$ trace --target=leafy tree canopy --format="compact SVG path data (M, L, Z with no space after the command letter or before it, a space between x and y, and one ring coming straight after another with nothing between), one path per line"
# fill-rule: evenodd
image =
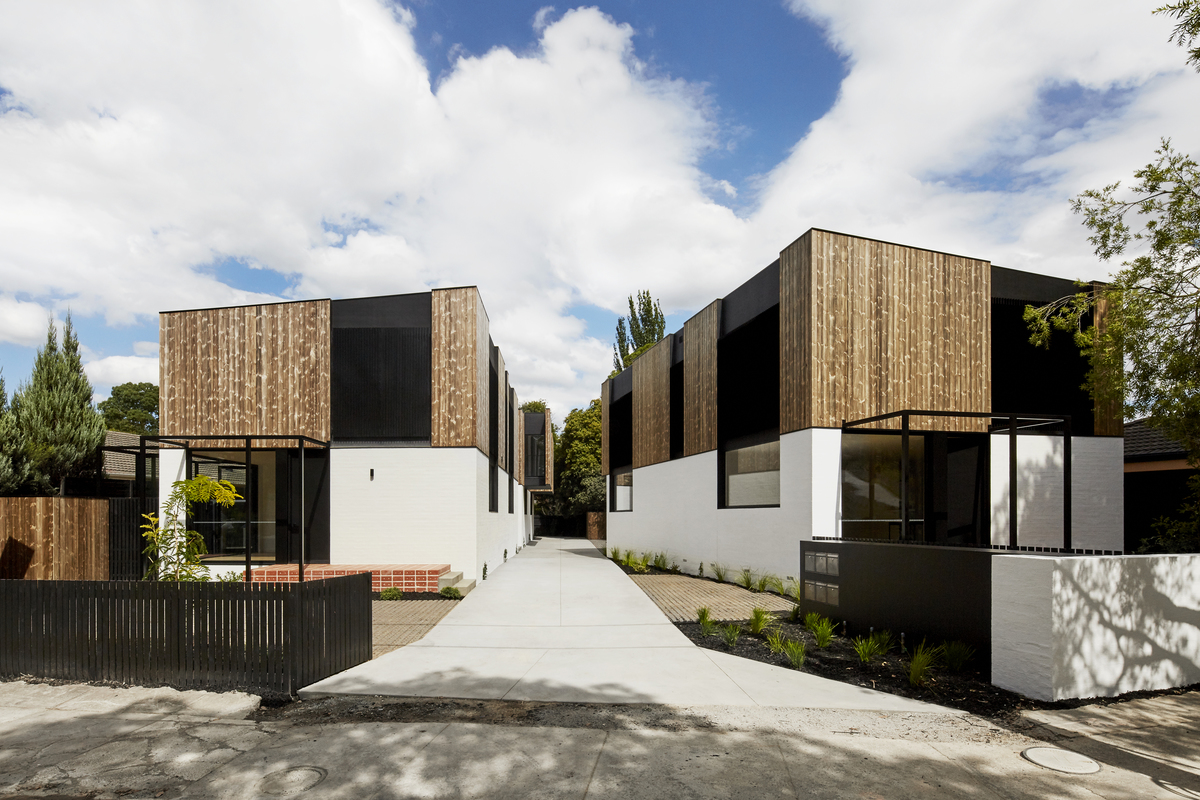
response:
M27 477L27 472L24 467L23 450L23 440L19 435L15 412L8 402L2 370L0 370L0 494L12 494L17 492Z
M638 291L636 301L633 295L628 298L630 315L618 319L614 349L614 369L618 372L626 368L642 353L665 336L665 319L658 302L653 299L648 291Z
M99 403L98 408L103 414L108 429L142 435L158 435L159 399L159 389L156 384L145 382L134 383L130 382L113 387L110 398Z
M523 402L519 407L519 411L526 413L545 413L547 406L546 401L541 399Z

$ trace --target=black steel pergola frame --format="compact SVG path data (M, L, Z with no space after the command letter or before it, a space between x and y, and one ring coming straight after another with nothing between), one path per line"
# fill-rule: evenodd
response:
M329 449L331 443L303 435L217 435L213 434L193 435L140 435L137 450L130 446L108 445L101 447L103 451L131 454L136 456L135 480L139 497L146 500L146 472L147 442L155 442L155 451L164 449L164 444L170 449L176 448L185 450L185 455L192 450L200 449L189 444L198 441L240 441L244 443L244 448L213 448L225 450L244 450L248 483L251 463L252 441L294 441L299 452L300 470L300 537L298 579L303 583L306 539L305 476L305 462L304 453L306 442L319 449ZM248 496L245 526L245 567L244 582L250 582L252 566L250 542L251 538L251 517Z
M1018 515L1017 474L1018 470L1016 439L1019 430L1061 423L1064 442L1063 465L1064 498L1063 503L1063 549L1072 550L1071 431L1071 415L1023 414L983 412L939 411L907 409L852 421L842 420L842 431L899 417L901 421L900 434L902 438L900 479L901 509L901 540L907 540L909 521L908 484L910 417L985 418L1007 420L1003 425L988 424L987 434L999 430L1007 430L1009 439L1009 545L1015 549L1018 545L1017 519Z

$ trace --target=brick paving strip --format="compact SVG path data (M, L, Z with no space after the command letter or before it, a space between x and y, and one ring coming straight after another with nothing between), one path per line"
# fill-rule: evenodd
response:
M400 600L396 601L372 601L373 642L373 659L382 655L419 640L441 620L459 602L452 600Z
M772 611L791 611L793 603L772 593L756 593L732 584L715 582L683 575L631 575L630 577L664 613L673 622L697 622L696 610L701 607L708 607L714 620L721 621L737 621L749 619L752 609L757 606Z

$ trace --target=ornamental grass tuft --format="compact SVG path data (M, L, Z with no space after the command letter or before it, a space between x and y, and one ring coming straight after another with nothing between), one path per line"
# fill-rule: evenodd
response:
M942 644L944 661L947 667L951 672L958 673L962 671L975 654L975 649L963 641L949 641Z
M823 648L828 647L833 638L836 625L832 619L821 617L810 629L816 644L819 648Z
M782 654L787 640L780 629L776 628L766 632L766 642L769 649L773 654Z
M749 632L755 635L759 635L776 624L776 620L768 609L760 607L756 607L752 609L749 621Z
M755 578L751 569L747 568L742 568L739 573L737 580L737 584L748 590L753 590L755 582Z
M787 640L783 645L783 653L792 667L797 670L801 669L805 660L806 650L804 642L796 640Z
M884 654L885 651L881 649L881 643L876 637L871 635L855 637L851 642L853 649L858 656L861 663L869 664L873 658Z
M726 582L728 572L727 567L721 564L714 562L711 566L714 578L719 582Z
M731 650L736 647L741 631L740 624L732 623L721 627L722 636L725 644Z
M659 552L652 555L652 563L655 568L663 571L667 571L669 567L668 558L666 552Z
M914 650L910 659L908 679L911 687L920 687L925 685L929 678L933 668L940 662L944 651L942 645L930 646L923 640Z
M785 581L780 577L772 574L767 575L766 590L781 596L786 596Z
M712 621L710 608L706 607L699 607L696 612L697 616L697 620L701 625L707 621Z

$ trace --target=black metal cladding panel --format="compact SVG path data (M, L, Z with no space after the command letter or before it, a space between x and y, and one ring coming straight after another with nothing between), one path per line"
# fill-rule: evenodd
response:
M431 332L429 328L334 328L331 332L331 433L334 440L375 440L406 439L429 440L431 433Z
M545 414L542 412L524 412L524 431L526 435L544 435L545 431Z
M672 341L672 351L671 362L672 366L682 364L684 357L683 335L682 331L670 334Z
M627 396L632 393L632 369L627 368L612 379L612 389L610 402L614 402Z
M724 298L721 305L721 335L723 336L747 323L780 303L780 266L778 259L752 277Z
M1039 304L1044 304L1068 295L1073 295L1083 290L1073 281L1055 277L995 266L991 267L991 298L1017 299Z
M331 300L331 328L430 328L432 292L375 297Z

